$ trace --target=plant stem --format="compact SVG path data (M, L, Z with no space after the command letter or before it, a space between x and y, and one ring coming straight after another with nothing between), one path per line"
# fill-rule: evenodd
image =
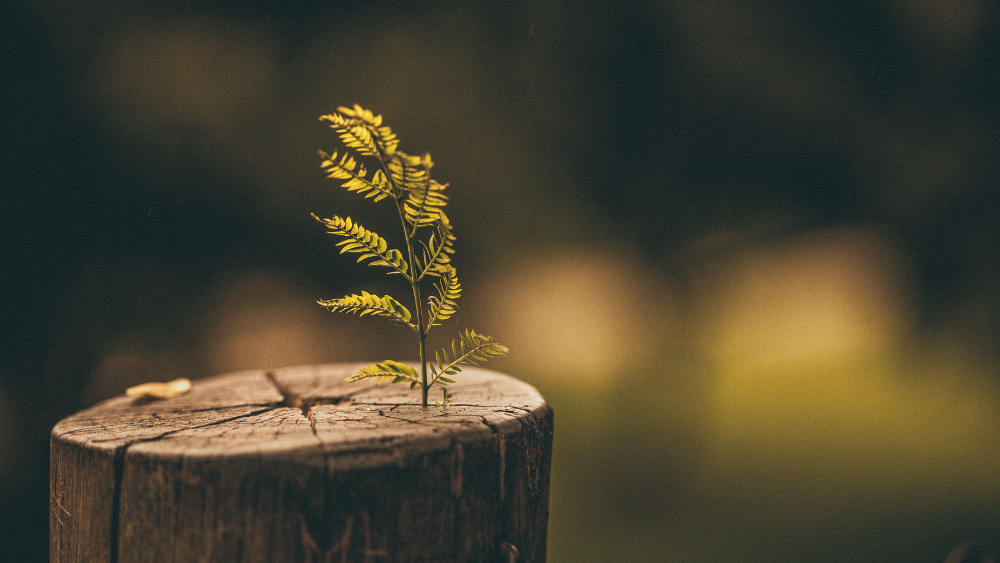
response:
M429 389L428 380L426 354L426 346L425 342L426 338L426 334L421 331L419 339L419 352L421 365L422 391L422 407L428 407L428 393Z
M421 367L422 407L428 407L428 390L429 388L427 374L426 345L426 331L424 326L423 309L421 305L421 293L418 279L412 278L411 284L412 288L417 318L417 330L419 346L419 355ZM412 246L408 239L408 249ZM411 251L411 264L412 262L412 249Z
M416 330L418 337L419 356L421 367L422 407L428 407L428 392L429 388L427 370L426 343L427 330L424 325L424 316L420 286L420 278L416 275L417 264L415 256L414 242L416 238L416 226L411 233L407 228L404 210L401 201L397 198L396 205L399 214L405 239L410 267L409 279L413 295L416 318Z

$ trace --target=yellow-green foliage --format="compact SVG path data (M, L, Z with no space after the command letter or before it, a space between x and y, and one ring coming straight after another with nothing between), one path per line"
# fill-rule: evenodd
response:
M342 239L338 244L341 253L360 254L356 262L378 267L386 267L409 282L413 297L413 313L390 295L378 296L364 291L337 299L321 300L320 304L335 312L384 317L410 328L417 334L421 372L408 365L392 360L370 364L345 381L372 379L376 382L410 383L411 388L421 387L423 405L427 406L428 389L436 383L445 386L455 382L450 377L461 371L461 365L477 365L490 358L506 354L509 350L489 337L467 328L449 347L436 351L432 362L426 351L426 340L429 330L454 315L462 289L455 267L451 264L455 239L452 226L444 212L449 197L443 191L449 186L431 179L432 160L429 154L412 156L398 150L399 140L389 127L382 124L382 117L356 104L352 108L340 107L336 113L321 117L338 135L346 150L341 154L320 152L322 167L329 178L340 181L343 188L377 202L390 199L398 212L406 245L405 252L390 247L384 238L348 217L314 218L325 225L329 233ZM424 299L427 284L433 293ZM446 392L441 406L450 403ZM362 159L375 169L371 174Z

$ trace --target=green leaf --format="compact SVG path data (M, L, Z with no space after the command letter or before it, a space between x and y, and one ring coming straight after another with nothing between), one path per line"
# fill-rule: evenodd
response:
M334 152L331 156L321 153L324 158L321 167L326 173L328 178L342 180L341 186L349 191L356 192L367 198L374 198L374 201L379 201L388 197L396 198L383 171L378 169L369 179L367 170L364 165L357 162L348 152L338 157L338 153Z
M394 154L399 143L398 139L389 127L382 124L382 116L373 114L370 110L365 109L356 103L353 108L339 107L337 113L322 116L319 120L327 122L338 134L346 146L355 150L361 155L387 158Z
M406 221L414 228L431 225L437 221L447 203L447 196L443 193L447 186L432 179L429 172L434 163L428 153L420 157L408 155L402 152L397 152L394 157L385 163L392 185L405 196L403 208Z
M416 327L410 323L411 314L405 307L392 297L387 295L381 297L362 291L361 295L353 294L337 299L323 300L317 302L333 312L341 312L358 315L362 317L366 315L385 317L415 329Z
M458 310L457 301L461 294L462 289L457 276L457 270L449 265L445 271L441 273L441 277L434 285L437 296L429 296L429 314L427 328L428 329L451 317Z
M421 265L419 269L420 273L417 277L418 281L428 275L443 276L451 267L451 256L454 252L454 243L456 239L452 232L452 227L445 214L441 212L436 223L436 231L430 237L426 243L422 243L423 248Z
M385 164L392 183L404 191L419 189L429 182L430 176L429 170L433 164L428 153L422 157L409 155L398 150Z
M366 229L358 223L354 222L350 217L344 218L334 216L328 219L322 219L313 214L316 220L324 224L330 233L346 239L336 244L341 247L340 253L360 253L359 263L365 260L374 260L370 265L388 267L410 279L408 275L409 267L401 252L395 249L389 249L386 240L374 232Z
M377 384L388 380L392 383L411 382L411 387L419 382L419 375L416 369L403 363L391 360L372 364L360 370L353 375L345 379L345 382L352 382L370 378L375 378Z
M506 355L509 350L504 346L499 344L491 337L479 334L470 329L466 329L457 340L453 340L451 344L451 355L446 348L435 353L435 363L432 367L433 378L430 384L441 381L444 376L456 374L461 371L461 365L468 365L479 366L483 362L494 357Z

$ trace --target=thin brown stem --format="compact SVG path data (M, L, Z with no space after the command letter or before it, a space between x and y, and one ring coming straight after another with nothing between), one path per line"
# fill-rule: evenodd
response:
M427 372L426 338L429 327L425 327L424 310L422 304L420 281L413 273L418 266L415 247L416 230L409 232L407 228L405 213L401 199L396 199L395 201L406 243L408 261L411 268L411 277L407 278L410 283L413 296L416 319L416 332L418 336L418 348L421 367L422 407L428 407L428 394L429 386Z

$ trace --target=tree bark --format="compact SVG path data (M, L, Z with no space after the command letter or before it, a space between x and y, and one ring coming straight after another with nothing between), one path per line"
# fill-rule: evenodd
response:
M198 381L189 393L171 399L149 400L115 397L57 423L51 434L50 556L52 561L545 561L553 412L534 388L507 375L467 367L449 389L453 404L445 408L419 406L419 393L401 385L342 382L360 366L337 364L229 374Z

